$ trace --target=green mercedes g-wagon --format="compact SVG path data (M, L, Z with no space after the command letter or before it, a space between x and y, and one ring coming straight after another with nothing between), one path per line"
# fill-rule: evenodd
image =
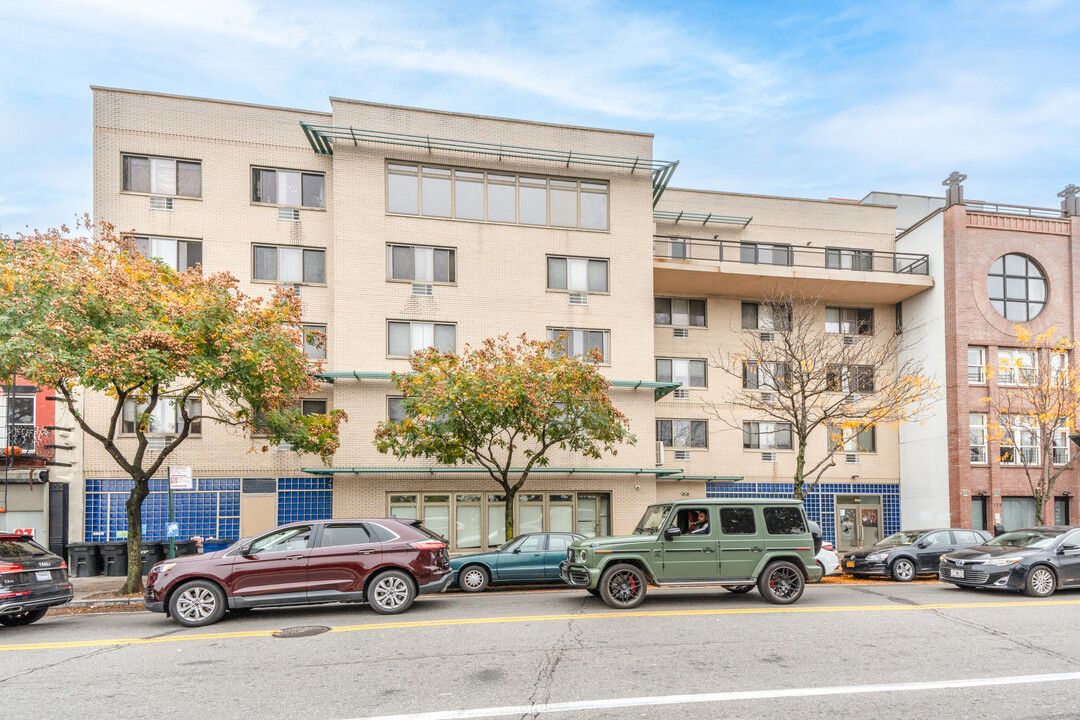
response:
M820 531L806 517L802 504L792 499L725 499L686 500L649 506L631 536L590 538L574 541L560 565L560 577L567 583L601 597L610 606L621 610L636 607L645 599L647 585L685 587L720 585L731 592L744 593L757 587L760 595L773 604L791 604L801 598L806 582L819 580L822 571L814 560L821 543Z

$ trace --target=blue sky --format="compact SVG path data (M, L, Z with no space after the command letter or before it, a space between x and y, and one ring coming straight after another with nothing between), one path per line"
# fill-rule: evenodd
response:
M91 83L327 111L331 96L564 123L653 132L657 158L682 160L672 186L795 196L860 198L871 189L940 195L940 181L954 168L968 173L967 196L990 201L1057 207L1056 193L1069 182L1080 184L1080 12L1065 0L930 2L526 2L267 2L239 0L12 2L0 7L0 233L57 225L91 209Z

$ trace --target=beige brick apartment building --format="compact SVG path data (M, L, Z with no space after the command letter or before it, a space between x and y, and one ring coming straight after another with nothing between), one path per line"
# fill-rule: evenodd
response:
M747 446L738 423L720 423L709 410L739 388L706 362L741 343L745 317L744 307L781 289L822 299L839 311L873 313L875 333L895 332L896 303L931 288L934 279L895 258L895 208L885 205L793 199L666 188L675 164L652 159L652 135L422 110L331 98L329 114L94 87L94 216L136 233L146 252L168 263L234 273L247 293L264 294L275 284L291 285L300 293L305 323L327 334L325 383L304 409L344 408L350 417L331 467L282 447L252 454L250 441L209 422L170 459L174 465L192 466L197 488L177 498L181 534L232 539L285 522L323 516L417 516L462 551L501 543L504 500L482 473L379 455L372 443L375 424L396 410L388 374L407 369L407 355L422 346L458 347L506 332L544 338L566 332L571 352L600 346L614 401L628 416L638 443L600 461L559 455L521 491L517 528L608 534L629 532L648 503L671 498L748 494L790 494L793 454L785 447ZM807 505L831 537L835 527L853 528L849 544L899 529L899 440L896 428L878 428L875 442L832 470ZM126 535L122 501L128 487L102 449L88 442L83 448L84 506L72 510L87 540L113 540ZM164 480L159 480L144 508L149 539L163 534ZM101 420L106 404L91 396L85 403L92 422ZM158 422L166 434L171 420L165 412Z

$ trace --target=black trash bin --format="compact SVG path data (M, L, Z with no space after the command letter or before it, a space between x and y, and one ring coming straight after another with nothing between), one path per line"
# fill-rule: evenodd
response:
M166 555L163 551L162 544L158 542L142 543L141 550L142 574L147 576L150 570L153 565L165 559Z
M175 551L175 556L178 557L197 554L198 550L198 545L197 541L189 539L183 540L178 539L174 541ZM167 556L168 552L168 544L166 541L163 545Z
M91 543L81 542L68 544L68 555L69 577L91 577L96 576L101 572L100 553L99 543Z
M128 560L127 543L123 542L100 543L100 549L104 574L107 576L122 577L127 575L127 564Z

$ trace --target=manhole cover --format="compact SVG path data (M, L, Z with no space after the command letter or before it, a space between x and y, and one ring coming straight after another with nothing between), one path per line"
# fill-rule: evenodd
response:
M273 637L280 638L296 638L313 636L327 632L331 628L324 626L298 626L280 630L273 633Z

